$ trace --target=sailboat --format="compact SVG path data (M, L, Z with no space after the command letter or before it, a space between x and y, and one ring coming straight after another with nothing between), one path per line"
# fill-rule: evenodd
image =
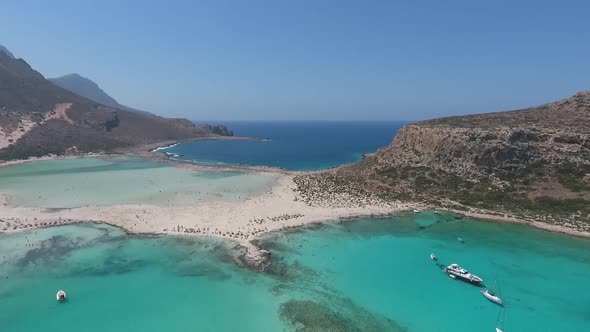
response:
M503 305L503 303L499 296L495 294L491 291L487 289L482 291L481 290L482 295L492 302L497 304L501 306Z
M496 294L489 289L486 289L482 291L481 290L481 294L490 301L501 306L504 306L503 302L499 296L500 290L499 286L497 284L497 278L494 282L495 288L498 289L498 294Z

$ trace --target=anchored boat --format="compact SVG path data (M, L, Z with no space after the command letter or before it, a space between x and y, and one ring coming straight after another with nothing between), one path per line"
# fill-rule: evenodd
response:
M64 290L59 290L56 295L56 297L57 301L62 302L66 300L67 296Z
M499 296L498 296L492 292L486 289L481 292L484 297L485 297L492 302L493 302L499 305L503 305L503 303Z
M479 277L468 272L468 271L457 264L451 264L445 268L445 273L447 273L451 278L460 280L474 284L479 284L483 282L483 279Z

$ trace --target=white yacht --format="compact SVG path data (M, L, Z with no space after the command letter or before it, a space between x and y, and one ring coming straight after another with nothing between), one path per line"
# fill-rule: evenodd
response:
M470 273L466 270L457 264L451 264L445 268L445 273L447 273L450 277L454 279L458 279L464 281L474 284L480 284L484 280L479 277Z
M486 289L481 292L484 297L485 297L492 302L493 302L499 305L503 305L503 303L501 299L497 295L490 291Z

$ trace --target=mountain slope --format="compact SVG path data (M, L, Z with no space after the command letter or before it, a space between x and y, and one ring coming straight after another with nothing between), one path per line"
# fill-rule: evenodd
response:
M325 189L321 195L328 201L336 191L355 190L357 194L363 193L377 196L385 200L419 201L460 210L481 211L519 216L524 219L538 220L590 230L590 92L580 92L574 96L560 101L524 110L444 118L413 123L401 129L391 144L357 164L347 165L331 171L299 179L302 190L310 195L310 181Z
M2 52L6 53L9 57L14 59L15 58L13 54L5 47L2 45L0 45L0 52Z
M76 94L101 104L115 108L132 112L135 112L147 114L151 114L149 112L138 110L120 104L100 88L96 83L89 79L81 76L75 73L56 78L49 78L48 80L57 85Z
M170 140L179 140L213 136L223 133L225 128L205 126L196 126L186 119L168 119L156 116L131 112L103 105L68 91L45 79L41 74L34 70L22 59L13 59L4 52L0 52L0 159L11 159L45 155L50 153L55 154L107 151L120 147Z

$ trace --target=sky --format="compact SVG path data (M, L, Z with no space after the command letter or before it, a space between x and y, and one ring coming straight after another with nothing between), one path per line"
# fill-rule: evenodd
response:
M0 2L0 43L47 77L55 77L75 72L91 79L122 104L162 115L201 120L416 120L451 115L518 109L568 97L581 90L590 90L590 1L501 0L489 1L398 1L390 0L340 1L322 0L108 1L21 0Z

